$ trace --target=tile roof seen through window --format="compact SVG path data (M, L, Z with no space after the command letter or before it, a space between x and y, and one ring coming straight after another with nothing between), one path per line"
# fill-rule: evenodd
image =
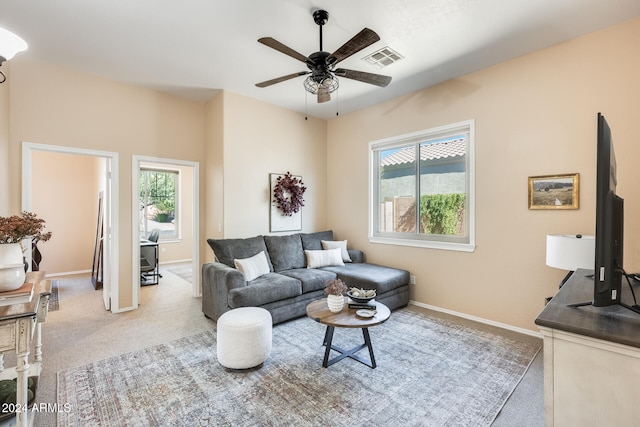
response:
M448 159L465 156L466 138L457 138L455 139L427 144L422 144L420 150L420 160L424 161ZM382 167L410 163L415 160L415 146L403 148L390 154L382 159L380 163Z

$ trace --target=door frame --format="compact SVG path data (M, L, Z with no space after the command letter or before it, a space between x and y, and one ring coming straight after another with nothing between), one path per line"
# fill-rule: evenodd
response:
M105 151L60 146L22 141L22 211L32 211L32 187L33 183L32 168L32 152L41 151L65 154L87 155L106 159L107 163L105 181L106 185L104 198L105 208L105 238L103 244L104 263L103 276L103 297L106 309L116 313L120 311L119 302L119 279L118 275L119 267L118 234L119 226L118 216L119 184L119 158L118 153Z
M200 277L199 273L200 251L199 240L200 236L199 213L199 162L154 157L138 155L132 155L132 264L133 266L139 264L140 250L139 240L140 232L139 223L137 219L139 214L139 175L142 163L155 163L167 166L172 166L191 167L193 171L192 178L192 237L193 244L192 249L192 293L195 298L201 296ZM135 269L132 272L132 283L139 285L133 287L133 306L137 307L139 303L140 279L139 270ZM185 190L179 188L181 192Z

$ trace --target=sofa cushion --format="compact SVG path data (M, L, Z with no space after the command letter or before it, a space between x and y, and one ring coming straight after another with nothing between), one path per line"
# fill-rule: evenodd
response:
M336 249L324 250L304 250L307 262L307 268L311 269L329 266L343 266L344 264L342 257L340 248L334 248Z
M300 236L302 241L303 249L308 250L322 250L323 248L320 241L324 240L328 241L333 240L333 230L328 230L326 231L311 233L301 233Z
M352 262L347 247L347 240L337 241L331 241L321 240L322 248L325 250L331 249L340 248L343 261L346 262Z
M260 306L269 303L295 297L302 294L302 286L300 281L294 278L275 273L269 273L259 277L252 281L247 283L247 286L231 289L228 294L228 301L229 307L233 308L249 306Z
M298 269L283 271L279 273L300 280L302 284L302 292L303 294L319 290L323 290L326 286L326 282L336 278L336 273L319 269L313 269L304 268Z
M264 240L267 247L273 268L275 272L297 268L304 268L305 264L305 260L303 250L301 239L299 234L279 236L265 236Z
M207 242L212 249L218 261L231 267L235 267L234 262L235 259L244 259L256 255L263 250L267 256L267 260L271 272L273 268L269 259L269 255L262 235L244 239L207 239Z
M343 266L324 267L321 269L336 273L338 277L344 281L349 288L354 287L366 289L376 289L378 294L382 294L399 287L408 284L410 280L410 273L404 270L387 267L374 264L362 263L350 263Z
M249 258L241 259L235 259L234 262L235 267L243 273L246 281L251 281L261 276L270 272L266 256L264 251L261 251L260 253Z

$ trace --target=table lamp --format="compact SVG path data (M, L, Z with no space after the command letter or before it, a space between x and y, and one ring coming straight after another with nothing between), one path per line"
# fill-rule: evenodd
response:
M584 236L579 234L577 235L547 235L546 252L546 264L551 267L570 271L561 282L560 287L569 279L575 270L582 268L593 270L595 263L595 236Z

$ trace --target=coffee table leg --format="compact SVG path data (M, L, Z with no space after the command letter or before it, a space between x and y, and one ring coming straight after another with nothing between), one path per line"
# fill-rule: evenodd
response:
M335 327L331 326L327 326L327 327L324 339L324 345L326 346L325 351L325 353L322 366L326 368L328 367L329 356L332 348L332 340Z
M372 368L376 368L376 363L373 350L369 333L368 328L362 328L365 344L367 345L369 352L371 364L370 367Z
M324 338L323 345L326 347L322 366L326 368L331 365L347 357L357 361L375 369L377 367L368 328L362 328L364 343L350 350L346 350L332 345L332 341L335 327L327 326ZM370 362L356 355L357 352L365 347L369 350ZM336 351L341 354L333 358L334 359L329 360L331 349Z

